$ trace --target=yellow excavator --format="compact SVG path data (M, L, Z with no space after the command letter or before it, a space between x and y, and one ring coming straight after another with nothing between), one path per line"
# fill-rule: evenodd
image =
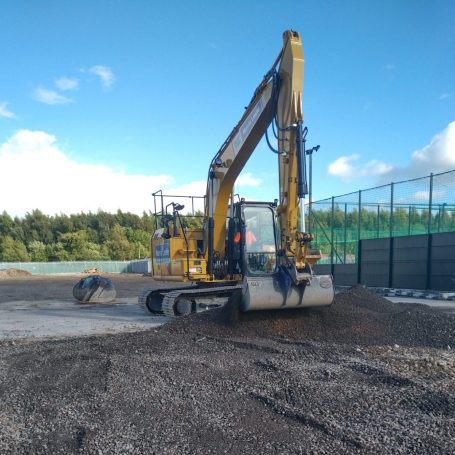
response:
M321 256L319 251L311 249L310 243L314 236L305 232L303 202L307 193L305 139L307 128L303 126L302 101L303 69L304 60L301 39L297 32L290 30L283 33L283 47L272 66L254 92L252 99L240 120L212 160L209 167L202 228L188 228L180 213L185 206L172 202L164 206L168 199L161 191L156 193L161 201L160 210L154 214L157 225L151 239L152 276L155 281L173 282L167 286L163 283L145 290L139 297L139 303L149 312L173 317L185 315L223 305L235 294L241 311L322 306L330 305L335 297L332 275L315 275L312 267ZM249 202L234 196L234 184L264 134L270 147L277 155L279 174L279 198L272 202ZM276 148L267 135L270 128L276 136ZM301 225L298 229L299 212Z

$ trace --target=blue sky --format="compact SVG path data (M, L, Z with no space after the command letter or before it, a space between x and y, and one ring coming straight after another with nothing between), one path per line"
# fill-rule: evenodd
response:
M151 207L151 192L163 186L174 191L203 193L208 164L240 117L253 92L281 48L281 33L288 28L301 33L305 56L304 111L310 145L322 145L314 160L314 197L318 199L384 183L455 168L455 2L449 0L355 1L186 1L62 0L1 0L0 13L0 209L20 215L37 207L50 214L95 209L145 211ZM237 189L249 198L272 200L277 196L277 158L261 142L247 166Z

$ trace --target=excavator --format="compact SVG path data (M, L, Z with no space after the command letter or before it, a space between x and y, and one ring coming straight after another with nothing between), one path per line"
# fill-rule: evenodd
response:
M245 311L329 306L335 297L332 275L316 275L312 269L321 255L319 251L311 248L312 234L305 232L304 199L308 193L305 142L308 129L303 126L302 97L304 59L301 38L296 31L288 30L283 33L283 46L272 66L256 89L241 118L210 163L208 172L202 228L189 228L181 212L185 206L174 201L164 206L167 200L161 191L155 193L161 200L161 209L155 213L156 227L151 239L151 253L152 275L155 282L165 282L142 291L138 302L150 313L178 317L224 305L230 298L236 299L239 310ZM264 134L270 148L277 154L279 181L279 198L271 202L246 201L234 193L234 184ZM273 130L277 146L269 138L269 129Z

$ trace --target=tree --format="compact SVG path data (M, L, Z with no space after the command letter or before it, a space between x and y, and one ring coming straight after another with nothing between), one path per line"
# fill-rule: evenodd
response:
M109 239L105 243L110 255L110 258L114 260L123 260L132 259L134 256L134 246L130 244L126 236L125 230L121 226L117 224L113 228L110 233Z
M6 211L2 211L4 212L0 215L0 235L2 236L7 235L11 235L14 225L13 219L8 215Z
M154 229L154 218L152 214L144 212L141 216L126 212L119 211L113 214L99 210L97 213L81 213L69 215L62 214L53 216L46 215L39 210L33 210L22 218L16 217L12 218L7 212L0 213L0 238L3 242L5 254L9 261L14 258L18 260L30 259L37 262L52 261L128 259L143 257L149 255L151 234ZM198 225L201 220L188 217L187 225Z
M47 260L52 262L69 261L71 260L70 254L65 250L63 243L59 242L57 242L52 244L46 245L46 252Z
M101 250L100 245L92 242L88 241L86 231L81 230L76 232L67 233L60 236L60 242L63 246L63 248L67 253L70 260L94 260L109 259Z
M26 214L22 223L25 236L28 241L34 240L41 241L46 244L55 242L54 234L51 228L51 221L50 217L44 214L39 210L33 210L32 212Z
M46 245L42 242L35 240L31 241L28 245L28 251L33 262L45 262L49 259L48 258L46 250Z
M3 237L0 241L0 260L7 262L26 262L30 261L30 257L28 253L24 243L14 239L8 235Z

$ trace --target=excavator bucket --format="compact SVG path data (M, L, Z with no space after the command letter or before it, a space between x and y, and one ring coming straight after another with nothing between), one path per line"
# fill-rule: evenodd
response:
M116 296L116 290L111 280L99 275L91 275L80 280L73 288L73 296L79 301L83 303L108 303L114 300Z
M278 275L272 278L270 277L246 277L247 285L245 289L241 307L243 311L265 310L287 308L301 308L308 307L327 306L332 304L335 294L331 275L313 275L310 281L305 285L296 286L289 281L285 282L282 275Z

